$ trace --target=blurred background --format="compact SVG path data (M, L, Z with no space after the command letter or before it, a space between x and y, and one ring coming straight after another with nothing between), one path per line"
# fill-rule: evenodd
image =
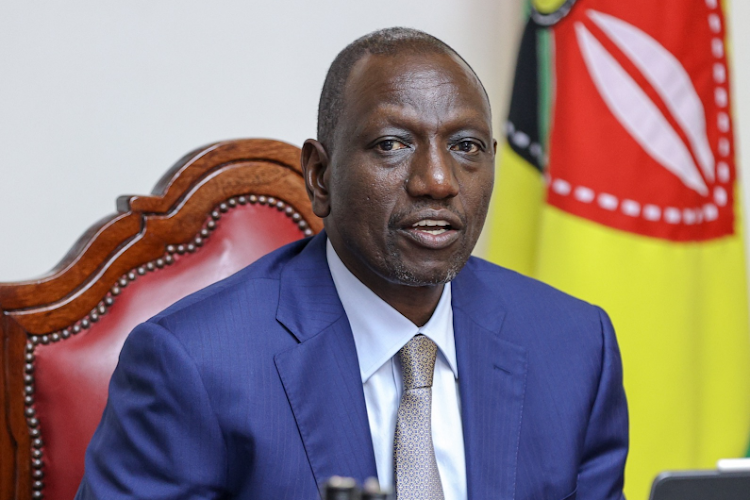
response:
M187 152L214 141L247 137L269 137L300 145L307 137L315 137L317 102L326 71L337 52L357 37L380 28L399 25L425 30L453 46L474 68L490 94L496 137L502 144L518 48L526 20L526 0L383 0L376 2L284 0L272 2L176 0L133 0L126 2L4 0L0 6L0 200L0 282L34 278L51 270L92 223L114 211L114 201L121 194L147 194L165 171ZM706 452L705 442L718 442L711 433L657 461L648 462L655 449L673 446L653 441L676 422L648 411L659 401L678 414L701 413L693 400L663 400L673 386L691 394L710 388L731 386L724 398L742 400L732 424L750 430L750 395L743 391L750 381L731 379L738 373L748 373L745 345L728 348L739 354L741 367L712 385L693 380L686 384L680 374L695 367L695 359L688 351L685 367L643 370L644 363L659 363L659 359L639 359L643 344L629 336L630 323L606 295L570 286L552 277L549 282L604 306L612 315L622 346L634 430L633 449L627 477L630 498L644 498L655 470L712 466L716 454L738 456L746 451L748 433L720 437L736 445ZM736 0L725 5L737 168L747 214L750 180L740 172L750 159L750 2ZM495 236L483 236L476 253L515 268L491 246L502 232L502 207L495 207L489 226ZM659 384L654 374L666 374L671 386L647 399L639 387ZM743 317L747 317L747 294L743 291L730 306ZM682 430L691 437L707 426L696 416ZM743 288L746 269L742 263L728 271L741 276ZM747 319L732 330L747 338ZM719 412L735 411L709 402ZM671 341L662 347L667 354L675 347ZM716 417L712 427L728 427Z

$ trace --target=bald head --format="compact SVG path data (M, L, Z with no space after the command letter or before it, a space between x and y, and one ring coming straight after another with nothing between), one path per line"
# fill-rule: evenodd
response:
M393 56L404 53L419 54L445 54L457 57L471 72L476 77L475 72L457 52L440 40L424 32L410 28L394 27L373 32L354 41L338 54L328 71L319 102L317 135L319 140L330 154L333 150L335 130L345 105L345 87L353 68L360 59L367 55L376 55ZM481 84L477 76L477 81Z

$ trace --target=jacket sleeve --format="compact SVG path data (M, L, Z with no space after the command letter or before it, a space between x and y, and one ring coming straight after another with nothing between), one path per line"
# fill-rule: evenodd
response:
M144 498L156 500L177 499L210 499L222 497L227 471L226 448L221 431L196 365L176 337L159 324L145 323L135 328L126 341L110 383L108 400L100 423L86 452L84 477L75 499L103 499L110 500Z
M601 373L597 392L588 423L583 452L578 474L577 500L619 500L624 498L623 494L624 470L628 449L628 416L626 399L622 379L622 363L613 327L606 313L599 308L599 313L603 340Z

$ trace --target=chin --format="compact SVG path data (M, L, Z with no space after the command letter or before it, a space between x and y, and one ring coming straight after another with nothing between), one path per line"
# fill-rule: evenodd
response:
M460 265L452 265L437 269L416 269L408 267L400 262L394 269L392 277L396 283L409 286L428 286L441 285L449 282L453 280L461 269L464 263Z
M386 272L380 276L387 276L389 281L402 285L413 286L432 286L445 284L453 280L458 274L467 262L471 254L470 247L465 246L448 254L443 251L442 255L408 254L391 246L382 263L380 269Z

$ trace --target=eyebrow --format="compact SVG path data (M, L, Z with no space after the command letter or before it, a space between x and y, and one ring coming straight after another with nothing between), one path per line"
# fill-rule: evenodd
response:
M487 117L480 111L470 108L472 111L467 117L464 112L462 117L455 116L441 117L440 123L444 125L448 124L451 129L467 129L474 130L480 133L491 135L492 127L489 116ZM360 120L363 126L362 128L366 128L371 125L379 127L386 127L391 126L395 128L406 129L411 129L415 127L410 122L420 116L418 113L414 113L413 117L405 116L395 116L392 114L387 114L375 117L371 116L366 120ZM377 114L377 110L391 106L390 104L384 104L380 103L374 110L373 114ZM399 110L403 111L403 105L398 105ZM414 105L408 107L415 109Z

